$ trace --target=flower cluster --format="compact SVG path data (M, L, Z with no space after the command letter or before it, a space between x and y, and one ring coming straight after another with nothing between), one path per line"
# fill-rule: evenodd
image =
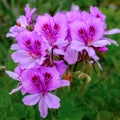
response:
M85 11L80 11L78 6L73 6L70 12L66 12L62 11L57 13L53 16L49 15L48 13L41 15L35 14L36 9L34 7L31 11L28 3L25 8L25 15L20 16L17 20L15 25L10 28L10 32L5 36L9 37L13 37L16 41L11 47L11 49L16 51L12 54L12 58L14 62L18 63L18 65L13 72L6 70L6 73L12 78L18 81L18 86L9 93L12 94L21 89L22 95L28 94L23 99L23 103L26 105L34 105L38 103L40 113L43 118L47 117L48 112L48 108L56 109L60 107L60 99L55 95L50 92L56 90L61 87L70 85L70 82L64 74L67 74L69 65L75 66L75 64L83 61L91 66L95 63L97 63L101 69L102 68L99 62L99 56L96 54L100 52L105 52L109 49L105 46L113 44L117 45L116 41L110 39L106 36L113 34L120 33L120 29L114 29L107 31L107 26L105 20L106 16L96 7L90 6L90 13Z

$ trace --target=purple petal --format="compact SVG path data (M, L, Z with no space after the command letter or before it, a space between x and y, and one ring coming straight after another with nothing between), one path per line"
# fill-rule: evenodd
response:
M38 105L40 113L43 119L44 118L47 116L48 112L48 106L46 101L45 96L42 96L40 100Z
M59 61L55 61L55 65L60 74L61 77L64 73L65 73L67 69L67 64L66 66L63 60Z
M69 11L71 12L67 12L66 15L68 19L68 22L71 23L77 20L80 20L81 19L81 15L80 12L76 11Z
M61 80L61 87L68 86L70 86L70 81L66 80Z
M72 4L71 9L71 11L80 11L80 9L78 5Z
M22 100L25 105L30 105L30 106L34 105L40 100L41 94L31 94L33 95L28 95L23 98L23 100Z
M104 34L106 35L110 35L120 33L120 29L116 29L118 28L114 29L113 29L105 32Z
M68 45L68 41L67 41L63 39L60 39L56 41L55 44L56 45L60 48L64 47Z
M46 87L47 87L47 91L51 91L56 89L60 87L61 77L60 79L60 74L56 67L41 67L39 71L41 71L42 74L49 73L51 75L51 79L47 82Z
M95 52L93 48L89 47L86 48L86 49L90 57L96 54L95 53Z
M88 29L85 22L81 21L78 21L78 20L70 24L70 32L72 40L78 40L84 43L84 38L79 35L79 30L83 30L85 32L83 33L85 37L87 35L86 30Z
M28 92L23 88L23 85L21 91L23 96L24 95Z
M27 22L26 17L22 15L23 16L21 16L17 19L17 23L20 23L22 25L20 26L26 28L26 26L28 26Z
M15 62L20 63L22 69L27 68L31 68L32 67L36 64L35 59L34 59L25 51L23 50L19 50L17 51L12 54L12 58L14 61Z
M117 42L115 40L109 39L109 41L113 44L117 46L119 46Z
M69 46L65 52L64 58L69 64L73 64L77 62L78 56L78 52L76 50L72 49L71 49Z
M29 16L31 20L32 18L31 19L32 15L36 10L36 8L33 8L31 11L28 3L25 8L25 14L26 18L29 18Z
M6 38L10 37L14 37L12 38L16 37L17 33L7 33L6 36Z
M46 102L49 108L53 108L56 109L60 107L60 99L56 96L50 93L47 93L45 96Z
M12 94L18 91L22 88L22 85L19 86L13 89L12 90L9 94Z
M118 43L116 41L109 38L104 37L104 39L108 40L109 42L117 46L118 46Z
M19 27L16 25L12 26L10 29L10 33L7 33L6 38L10 37L14 37L13 38L17 36L22 30L25 30L25 28L21 27Z
M28 52L27 52L23 50L19 50L17 51L12 54L12 59L13 57L14 62L26 62L27 58L28 60L29 56ZM25 61L23 61L24 59Z
M44 34L43 27L43 25L47 24L50 25L53 20L51 16L48 14L43 15L45 16L40 16L40 14L37 18L37 21L34 27L35 31L36 31L44 37L42 38L46 38L46 34Z
M33 8L31 11L31 16L36 10L36 8Z
M81 12L81 19L82 21L86 21L90 16L90 14L84 10Z
M15 80L21 81L19 79L18 73L17 75L15 72L7 71L8 70L5 71L7 75Z
M96 17L97 18L101 18L103 22L104 21L105 21L106 16L103 14L101 12L97 7L90 6L90 13Z
M24 10L25 10L25 14L26 18L30 16L30 9L29 4L26 4L26 6Z
M20 50L20 48L19 44L13 44L12 43L11 50Z
M39 72L41 71L38 71L36 67L33 68L24 70L22 74L22 83L23 87L28 93L33 94L39 93L43 91L41 91L42 87L42 84L40 83L43 83L43 78L41 78L41 74ZM38 83L40 84L35 84L37 83L32 80L34 79L32 79L34 75L37 75L35 74L39 74L39 76L41 79L36 82Z
M87 28L86 28L90 38L92 35L92 39L94 39L94 41L101 40L99 39L103 38L104 33L105 29L104 25L105 27L105 25L103 21L100 20L102 19L98 19L94 17L91 15L86 21ZM91 32L90 30L90 26L91 27L95 29L93 31L95 32Z
M63 50L59 49L54 49L53 53L54 51L54 55L64 55L65 54Z
M98 40L100 41L95 41L91 44L95 47L100 47L112 44L109 42L111 41L105 40Z
M90 47L86 47L86 49L88 53L88 55L96 61L100 59L99 58L96 54L94 49Z
M75 40L74 39L71 43L70 47L72 48L70 49L73 49L77 51L81 51L86 48L86 44L85 46L84 42Z
M102 52L106 52L108 49L107 50L106 46L105 46L98 48L98 51Z
M67 19L66 15L60 12L59 12L56 14L55 15L53 18L54 22L54 26L56 23L59 27L59 29L60 30L56 31L57 35L57 40L60 39L65 39L67 37L67 33L68 27Z

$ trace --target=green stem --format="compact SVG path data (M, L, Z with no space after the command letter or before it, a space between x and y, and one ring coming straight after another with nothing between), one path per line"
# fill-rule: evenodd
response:
M76 62L73 69L73 71L74 73L77 67L78 62Z
M79 91L79 97L81 98L85 90L87 84L85 83L83 84L82 85Z

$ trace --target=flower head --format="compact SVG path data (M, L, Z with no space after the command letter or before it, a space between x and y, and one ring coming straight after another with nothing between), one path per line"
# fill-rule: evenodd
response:
M16 24L17 25L15 25L10 28L10 32L8 33L7 33L6 37L11 37L15 38L21 31L28 30L32 31L33 29L33 25L31 24L33 24L32 20L32 16L33 14L36 10L34 7L31 11L29 5L27 4L25 8L25 15L26 16L22 15L17 19Z
M57 54L63 54L63 51L65 50L63 50L67 43L67 41L65 41L66 36L67 38L67 33L68 27L67 20L65 15L61 13L57 13L54 17L52 17L48 14L42 15L44 16L39 16L37 19L37 21L35 25L35 31L37 31L41 36L46 43L47 47L48 45L48 49L51 53L51 49L55 46L56 46L56 50L55 48L54 52L56 51Z
M47 116L48 110L48 108L52 108L56 109L59 108L60 104L59 101L61 100L58 97L50 93L50 91L55 90L61 87L62 86L67 86L69 85L69 81L65 80L61 80L60 75L56 68L54 67L43 67L45 66L38 68L37 67L26 70L24 72L22 76L23 78L22 82L25 89L30 95L27 96L23 98L23 100L24 104L29 105L35 105L38 101L39 103L39 108L41 115L43 118ZM32 74L29 74L30 73Z
M46 47L40 36L41 35L39 35L35 32L24 31L20 33L19 36L18 35L16 39L18 43L17 45L18 47L17 46L17 51L12 54L12 57L14 61L20 63L21 67L24 68L28 68L33 67L37 64L42 64L45 58L46 53L45 49L46 51ZM12 49L16 49L16 45L15 44L12 48Z
M72 41L71 44L71 48L81 52L82 50L86 50L88 53L88 55L94 59L96 59L95 50L94 48L101 47L112 44L107 40L103 39L104 31L105 33L104 27L104 23L100 20L102 19L96 19L96 18L92 16L88 16L90 17L86 20L82 21L76 21L70 24L70 28Z

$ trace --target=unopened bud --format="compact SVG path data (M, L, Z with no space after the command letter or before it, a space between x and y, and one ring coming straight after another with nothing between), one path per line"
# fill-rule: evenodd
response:
M0 72L3 71L7 70L6 69L6 67L4 66L0 66Z
M92 78L88 75L86 75L86 83L90 83L91 79Z
M82 74L79 74L78 78L83 79L87 78L86 77L86 74L84 73L80 73Z
M5 72L6 68L5 66L0 66L0 76Z

